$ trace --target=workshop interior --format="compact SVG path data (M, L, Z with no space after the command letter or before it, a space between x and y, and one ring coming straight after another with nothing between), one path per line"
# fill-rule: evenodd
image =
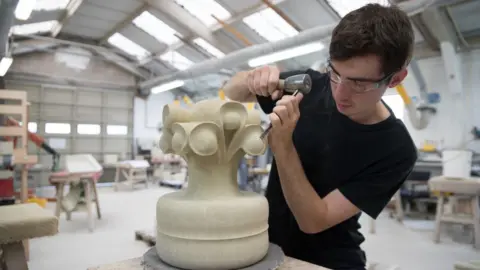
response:
M406 126L418 150L418 159L411 173L376 220L363 213L360 218L368 270L480 270L480 20L480 0L111 0L0 0L0 149L2 157L0 176L0 270L219 269L275 269L321 270L326 268L285 256L279 246L269 245L264 232L256 238L245 239L252 231L247 224L260 224L266 208L265 192L272 163L272 151L262 139L269 130L269 118L256 103L240 103L229 100L223 90L225 83L237 72L267 65L276 65L282 70L316 70L324 73L328 64L329 37L338 21L349 12L369 3L396 5L408 14L414 27L415 39L414 56L408 67L408 77L399 85L386 91L383 100ZM293 94L310 92L311 78L299 75L282 80L282 89ZM226 221L233 228L230 234L221 230ZM240 265L241 256L249 258L251 266ZM250 194L247 201L239 199L239 191ZM217 204L209 203L214 197L225 198ZM236 214L228 214L229 204Z

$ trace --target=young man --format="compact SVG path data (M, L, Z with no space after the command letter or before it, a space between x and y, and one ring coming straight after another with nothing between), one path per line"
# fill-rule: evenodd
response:
M365 269L366 257L360 246L364 239L358 221L361 211L375 219L412 170L417 157L416 147L404 125L381 99L387 88L396 87L406 76L414 40L412 26L406 14L397 8L370 4L351 12L343 18L333 32L330 47L329 71L324 74L311 70L281 72L275 67L264 67L236 74L224 87L226 94L230 99L245 102L258 101L264 112L268 114L273 127L268 136L268 143L274 155L266 196L270 204L269 223L270 241L282 247L286 255L333 269ZM307 73L312 77L313 85L311 92L306 96L283 95L277 88L279 80L298 73Z

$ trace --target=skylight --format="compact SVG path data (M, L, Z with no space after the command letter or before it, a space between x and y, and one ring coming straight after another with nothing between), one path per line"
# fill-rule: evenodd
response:
M203 49L208 53L215 57L220 58L224 56L225 54L221 51L203 39L201 38L197 38L193 40L194 43Z
M282 18L273 10L271 8L267 8L259 12L253 14L244 18L242 21L264 38L269 41L275 41L279 40L296 35L299 32L296 30Z
M371 3L375 3L387 6L390 5L388 0L354 0L356 1L348 0L327 0L327 3L342 17L346 15L346 14L367 4Z
M176 3L181 6L207 26L212 26L218 22L210 15L213 15L218 18L222 20L226 20L230 18L231 14L227 10L214 0L175 0Z
M181 54L175 51L170 51L160 56L160 59L167 62L174 67L179 70L184 70L194 64L193 62Z
M12 26L11 30L13 34L22 35L29 35L34 34L47 33L51 31L58 23L59 22L55 20L53 21L47 21L36 23L18 25Z
M174 34L178 34L175 30L159 19L148 11L144 11L144 12L133 20L133 24L139 28L146 32L161 42L170 45L174 43L179 42L179 39Z
M42 10L47 11L56 10L60 10L65 9L70 1L71 0L36 0L36 2L34 10Z
M114 33L108 40L108 42L114 46L135 57L139 60L140 60L150 55L150 52L149 52L145 49L124 36L118 33Z

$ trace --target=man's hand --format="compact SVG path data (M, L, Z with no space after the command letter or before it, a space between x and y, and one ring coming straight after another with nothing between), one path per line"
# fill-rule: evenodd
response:
M293 145L292 136L294 130L296 126L298 120L300 116L299 104L303 97L303 94L300 93L295 96L287 95L283 96L277 103L269 117L272 125L272 129L270 130L268 138L270 147L271 147L274 154L277 149L288 147Z
M279 80L280 72L278 68L274 66L263 66L249 71L247 77L247 81L248 89L252 94L266 97L271 96L273 100L275 100L281 97L282 91L278 89Z

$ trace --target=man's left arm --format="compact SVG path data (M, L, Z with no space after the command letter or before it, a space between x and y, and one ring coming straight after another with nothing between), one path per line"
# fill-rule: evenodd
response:
M294 145L292 144L279 149L274 153L282 189L288 205L302 231L309 234L321 232L340 223L362 211L375 219L409 174L415 160L404 155L403 158L394 152L391 160L384 160L374 169L370 169L351 181L328 194L324 198L320 197L309 182L305 174Z

